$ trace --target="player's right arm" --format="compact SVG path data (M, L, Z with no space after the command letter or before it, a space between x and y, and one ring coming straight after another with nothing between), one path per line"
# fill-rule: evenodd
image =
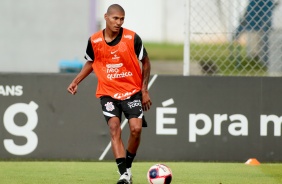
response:
M87 61L82 69L79 73L74 79L68 87L67 89L69 93L72 93L70 94L75 95L77 91L78 87L78 84L85 78L93 71L92 64L93 62L91 61Z
M69 93L74 94L72 95L76 94L78 86L79 83L90 74L93 70L92 65L94 61L94 54L91 42L91 38L89 38L88 41L87 47L85 55L85 58L87 61L84 66L80 72L71 83L67 89Z

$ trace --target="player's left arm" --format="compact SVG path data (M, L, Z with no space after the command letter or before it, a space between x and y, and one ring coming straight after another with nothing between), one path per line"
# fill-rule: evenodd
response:
M139 60L141 61L142 65L142 90L141 88L142 96L142 107L144 111L146 111L150 109L150 107L152 104L149 94L148 90L148 86L150 75L151 67L150 60L148 56L147 52L144 46L143 45L141 38L136 34L135 35L134 42L134 46L136 54Z
M148 89L148 85L150 76L150 72L151 68L150 61L148 56L146 56L141 60L142 64L142 106L144 111L146 111L150 109L150 107L152 104L149 94Z

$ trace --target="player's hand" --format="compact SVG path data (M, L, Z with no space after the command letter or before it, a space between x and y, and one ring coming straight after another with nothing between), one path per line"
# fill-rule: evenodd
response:
M69 93L72 93L70 94L75 95L77 92L78 85L72 82L67 89Z
M142 91L142 107L143 111L148 111L150 108L152 104L151 99L150 101L150 97L148 91Z

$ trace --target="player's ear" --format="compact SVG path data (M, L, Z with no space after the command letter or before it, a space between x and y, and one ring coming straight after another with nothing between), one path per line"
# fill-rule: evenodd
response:
M104 19L106 20L108 17L107 13L104 14Z

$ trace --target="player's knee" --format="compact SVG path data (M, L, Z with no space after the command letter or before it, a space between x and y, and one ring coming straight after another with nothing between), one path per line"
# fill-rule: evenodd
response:
M120 126L116 123L109 125L109 127L110 133L112 137L117 137L121 136L121 131Z
M142 131L142 127L132 127L131 130L131 135L135 137L139 137Z

